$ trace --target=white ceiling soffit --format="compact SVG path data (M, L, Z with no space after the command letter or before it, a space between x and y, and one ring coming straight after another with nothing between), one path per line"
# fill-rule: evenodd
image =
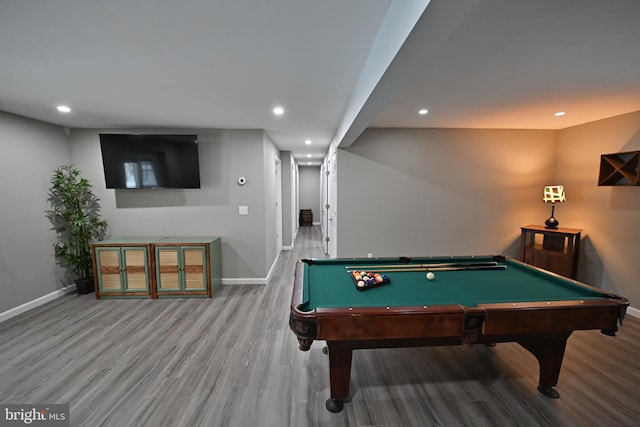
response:
M457 11L459 2L433 0L401 51L385 76L391 81L374 90L370 108L378 110L368 125L374 127L410 127L544 129L561 129L609 117L640 110L640 1L632 0L601 1L597 0L538 0L534 1L490 0L479 2L469 11L459 12L467 15L460 26L444 35L449 37L438 44L437 49L424 49L432 46L428 25L434 20L436 25L440 23L439 14ZM414 75L399 88L397 83L390 101L384 100L384 107L377 102L377 91L384 92L389 84L394 85L396 73L405 73L410 66ZM421 107L430 110L425 117L416 113ZM406 57L422 57L408 65ZM553 114L560 111L567 113L558 118Z

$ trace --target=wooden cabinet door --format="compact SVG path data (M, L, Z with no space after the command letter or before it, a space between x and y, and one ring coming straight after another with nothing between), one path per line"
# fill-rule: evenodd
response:
M207 291L206 252L205 247L197 247L182 247L182 253L184 280L184 290L189 291Z
M158 293L170 291L180 291L180 254L179 247L156 247L156 284Z
M100 293L106 294L113 293L134 292L149 291L149 282L147 256L147 247L97 247L95 251L97 260L98 282Z
M207 290L206 262L206 248L202 246L164 246L162 247L156 247L156 284L158 293L205 291Z
M122 292L121 262L120 255L120 248L112 247L100 247L95 249L96 254L98 282L99 289L101 293L118 292Z
M221 286L220 263L220 238L199 238L195 237L177 238L124 238L110 238L92 245L97 299L104 297L121 298L198 297L211 297L213 278L216 291Z
M149 281L147 257L147 251L146 247L127 247L122 248L123 270L123 291L134 291L136 292L149 290Z

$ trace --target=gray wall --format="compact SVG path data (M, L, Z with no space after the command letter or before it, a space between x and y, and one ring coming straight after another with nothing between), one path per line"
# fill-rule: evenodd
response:
M70 152L67 138L60 127L0 112L0 192L2 199L0 214L0 304L0 313L52 292L62 287L62 271L55 265L52 246L54 241L49 224L44 215L44 211L48 208L47 195L51 176L56 167L70 161Z
M584 229L584 235L578 273L578 279L629 298L633 307L640 308L640 187L597 187L599 172L600 156L604 154L640 150L640 111L559 131L556 181L565 186L567 202L557 206L555 212L562 225Z
M541 223L549 216L549 207L541 202L542 186L554 183L565 184L568 200L555 211L563 226L585 229L578 279L629 297L636 306L640 296L639 284L640 192L637 187L597 187L599 154L640 149L640 111L560 131L424 129L368 129L349 150L338 150L338 256L395 255L449 255L483 253L517 254L520 226ZM53 234L44 215L49 180L55 167L72 161L91 180L102 203L103 214L110 223L112 235L215 235L223 237L223 276L228 283L260 282L267 274L275 258L275 212L271 207L275 196L274 159L280 155L272 141L260 130L197 130L200 142L202 190L125 191L105 189L97 130L72 130L69 138L60 127L0 112L0 188L2 196L0 227L0 313L62 288L63 275L52 257ZM319 168L299 167L300 198L309 194L310 200L299 204L314 209L314 220L319 220ZM249 216L238 216L239 205L249 206ZM249 179L243 188L235 183L240 175ZM287 213L283 209L283 228Z
M110 190L105 188L99 142L99 129L73 129L70 136L71 142L72 161L94 185L96 193L101 200L103 215L109 222L112 236L155 236L159 235L182 236L220 236L222 240L222 274L224 283L252 283L265 278L275 258L275 215L271 208L275 194L274 158L278 154L274 145L261 130L188 130L198 134L200 162L201 189L185 190ZM239 216L238 210L241 205L248 206L249 216ZM125 132L158 132L158 130L140 129L130 129ZM236 179L242 175L248 180L244 186L239 186ZM166 129L159 133L185 132L185 129Z
M69 132L60 127L0 112L0 187L3 197L0 222L0 313L51 293L69 284L64 279L64 271L55 265L52 247L55 237L43 213L48 206L46 201L50 178L56 167L73 162L94 185L95 193L101 200L103 218L109 221L111 236L191 236L202 235L222 237L222 275L225 284L263 283L277 257L275 200L276 194L275 160L280 154L274 143L263 130L128 129L121 132L198 133L200 146L201 190L108 190L105 186L97 129L74 129ZM249 216L239 216L238 206L249 206ZM241 188L236 181L239 176L247 177L247 184ZM283 224L292 222L290 212L283 212Z
M556 133L552 131L427 129L367 129L348 150L338 150L338 206L337 221L338 233L337 252L340 257L365 256L371 252L374 256L495 254L516 255L520 226L544 221L549 213L541 200L543 187L553 178Z
M349 149L338 149L338 257L365 256L371 252L375 256L493 254L518 255L521 226L543 223L550 213L550 207L541 201L544 185L561 184L565 186L567 202L556 206L556 216L564 227L584 229L579 264L578 280L626 296L637 309L640 298L640 189L636 187L597 187L600 154L640 149L640 112L628 114L559 131L434 129L367 129Z
M313 222L319 225L321 218L321 214L320 210L321 206L320 184L320 166L307 166L299 165L299 209L311 209L313 213Z

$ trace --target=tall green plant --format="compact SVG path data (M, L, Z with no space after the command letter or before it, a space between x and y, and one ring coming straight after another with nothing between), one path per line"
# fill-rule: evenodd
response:
M94 195L92 186L89 181L81 176L81 172L72 165L63 165L55 170L50 182L48 197L50 208L44 212L57 236L57 240L53 247L57 263L70 271L76 280L85 280L92 277L91 243L105 238L108 225L106 221L101 219L99 199Z

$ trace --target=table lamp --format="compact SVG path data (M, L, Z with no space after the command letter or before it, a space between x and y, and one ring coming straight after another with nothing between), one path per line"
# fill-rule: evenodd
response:
M559 224L558 220L554 216L555 202L565 202L566 200L565 194L563 186L559 185L560 186L546 186L544 189L544 194L543 201L546 203L551 201L552 207L551 216L545 222L546 228L553 229L557 229Z

